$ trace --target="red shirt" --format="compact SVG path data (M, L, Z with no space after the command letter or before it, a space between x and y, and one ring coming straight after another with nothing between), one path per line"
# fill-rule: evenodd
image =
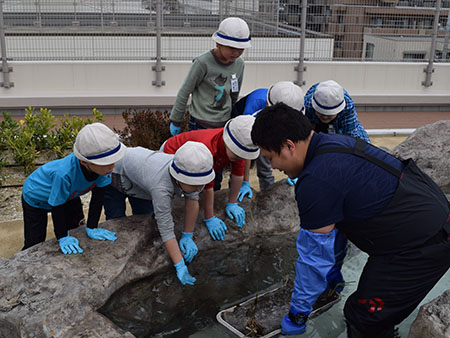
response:
M223 135L224 128L217 128L215 129L204 129L181 133L168 139L164 146L164 153L173 154L185 143L188 141L194 141L202 143L206 145L210 151L213 157L213 169L217 172L223 169L231 162L232 164L232 175L239 176L243 176L244 174L245 160L233 161L232 163L227 156ZM205 188L212 188L214 185L214 181L212 181L206 185Z

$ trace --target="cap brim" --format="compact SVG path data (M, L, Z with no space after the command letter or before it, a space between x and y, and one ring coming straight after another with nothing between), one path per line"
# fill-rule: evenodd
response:
M244 49L252 47L250 41L244 42L235 41L224 39L220 37L215 33L212 35L212 39L217 43L222 45L240 49Z
M223 138L226 145L235 155L243 159L248 160L252 160L257 159L260 153L260 149L255 147L254 151L250 152L244 150L238 147L233 141L226 130L224 130L223 134Z
M194 185L205 185L213 181L215 177L215 173L213 169L210 174L205 176L197 177L188 176L184 175L181 173L176 172L174 168L173 168L171 164L169 167L169 171L173 178L185 184Z
M84 157L84 156L80 154L76 147L74 147L73 151L76 157L81 160L90 163L97 165L110 165L117 162L123 158L126 152L126 146L122 143L120 143L120 147L118 151L113 154L109 155L109 156L97 159L88 159Z
M346 104L345 100L337 107L333 109L326 109L319 107L313 98L311 101L311 102L313 109L321 114L326 115L335 115L342 111L345 108Z

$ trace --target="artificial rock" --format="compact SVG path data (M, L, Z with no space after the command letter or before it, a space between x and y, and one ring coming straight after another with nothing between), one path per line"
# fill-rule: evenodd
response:
M116 232L118 238L115 242L90 240L85 233L84 228L75 229L69 233L78 239L84 252L76 255L62 255L55 238L15 254L11 259L0 259L0 337L14 338L19 337L35 338L52 337L133 337L130 333L122 330L96 310L105 304L112 294L123 286L166 269L170 269L175 277L175 271L158 233L154 219L150 216L133 216L104 222L100 226ZM225 217L224 210L228 191L217 192L215 197L216 215L225 221L228 231L224 242L212 241L206 227L199 221L195 233L195 241L201 254L208 255L209 251L213 252L219 248L225 249L237 243L246 243L257 237L298 232L299 220L292 188L287 188L285 182L278 182L271 190L271 194L256 194L252 200L241 203L246 211L246 224L241 230ZM184 204L182 199L175 199L173 211L177 238L180 238L183 222ZM176 286L182 288L181 284Z
M0 337L14 338L19 337L35 338L52 337L134 337L131 333L118 327L98 311L116 291L128 284L170 269L175 276L175 271L162 243L153 218L146 216L134 216L105 222L99 225L116 232L118 239L115 243L89 240L82 227L71 231L71 235L79 239L84 252L77 255L62 255L55 238L18 253L9 259L0 258ZM228 248L236 248L237 243L248 243L254 239L278 235L291 234L296 237L299 222L297 209L292 188L287 188L285 182L278 182L268 192L256 193L251 201L247 200L242 204L246 212L246 225L240 230L223 213L228 191L217 192L215 197L216 215L226 222L228 229L225 241L220 243L212 241L205 226L199 221L195 233L195 239L200 255L207 255ZM450 121L439 121L417 129L408 139L394 149L393 153L404 158L411 157L446 193L450 194ZM411 329L409 338L424 337L447 337L450 325L449 290L440 297L421 307L419 314ZM183 199L176 199L173 211L177 238L180 238L184 209Z
M437 183L446 194L450 194L450 120L442 120L431 124L425 125L417 129L404 141L392 150L392 154L404 159L413 158L417 165Z

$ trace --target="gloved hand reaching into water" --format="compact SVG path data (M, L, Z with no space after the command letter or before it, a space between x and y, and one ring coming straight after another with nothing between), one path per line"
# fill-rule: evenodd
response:
M189 285L194 285L194 284L196 280L193 276L190 275L183 258L182 258L180 262L176 264L173 265L176 269L177 276L181 283L184 285L188 284Z
M193 240L193 232L182 232L182 236L179 242L180 249L184 256L185 261L189 263L191 262L194 257L198 252L198 248Z
M227 231L227 228L224 222L215 216L212 217L204 220L206 225L213 240L224 240L225 236L225 231Z
M281 332L284 335L296 335L303 334L306 330L306 322L308 318L308 316L301 313L296 314L295 316L291 310L288 314L283 317L281 324L282 329Z
M226 206L225 210L228 217L233 220L234 219L237 226L241 228L245 223L245 211L236 203L227 203Z
M243 181L238 195L238 201L241 202L247 194L248 199L252 199L253 195L249 182L245 181Z

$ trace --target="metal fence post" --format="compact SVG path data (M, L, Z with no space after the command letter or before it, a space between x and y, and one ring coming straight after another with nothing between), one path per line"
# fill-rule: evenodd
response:
M152 85L159 87L165 85L165 81L161 81L161 73L165 70L165 66L162 66L161 57L161 42L162 20L162 0L157 0L156 3L156 65L152 67L152 70L156 72L156 81L152 81Z
M37 14L37 17L35 22L33 23L37 26L42 27L42 22L41 7L40 0L35 0L35 6Z
M112 0L111 6L112 8L112 21L109 23L113 26L117 26L118 24L118 23L116 19L116 13L115 4L115 0Z
M74 13L74 20L72 21L72 25L74 26L78 26L80 25L80 21L77 18L77 0L75 0L73 1Z
M10 88L14 86L14 83L9 81L9 73L13 71L12 67L9 67L7 61L6 45L4 28L3 7L4 0L0 0L0 43L2 63L0 69L0 70L3 74L3 82L0 82L0 86L6 88Z
M437 0L436 3L436 10L433 25L432 41L431 42L429 61L428 65L424 70L425 73L426 71L426 79L421 84L426 87L428 87L432 85L431 77L433 72L434 72L433 64L435 55L435 50L437 34L439 20L441 0Z
M104 15L103 0L100 0L100 9L101 17L100 15L101 21L101 29L103 33L104 30Z
M294 82L298 85L301 86L305 85L305 81L303 79L303 74L306 70L306 67L304 65L304 58L306 30L306 24L307 4L307 0L302 0L301 17L301 36L299 57L299 61L298 66L294 67L294 68L297 73L297 81Z

